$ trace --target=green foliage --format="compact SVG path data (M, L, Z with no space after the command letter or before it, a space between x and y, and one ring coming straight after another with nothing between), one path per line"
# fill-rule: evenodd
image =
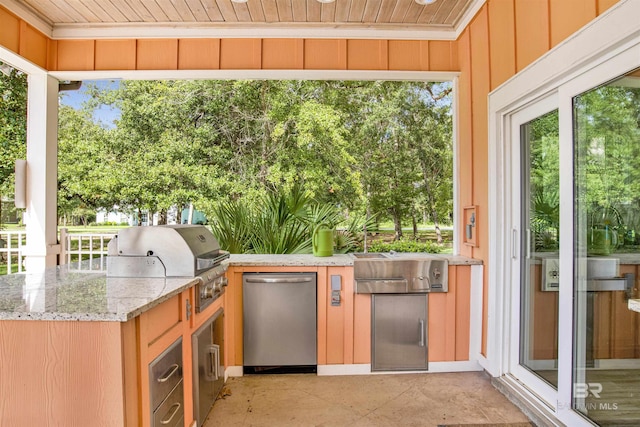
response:
M353 215L346 223L346 227L342 228L336 230L335 239L335 244L334 253L346 253L361 250L364 238L364 229L369 230L373 229L375 224L375 217L371 217L367 218L362 215Z
M0 186L5 188L9 181L13 181L14 163L16 159L24 159L26 155L26 131L27 109L27 75L0 62Z
M319 203L335 205L342 216L351 218L356 214L394 219L396 224L419 215L438 222L451 216L452 168L450 84L413 82L284 81L198 81L122 81L118 89L110 91L87 85L92 98L77 112L61 110L60 120L61 156L61 213L69 214L79 207L111 209L115 204L124 212L160 211L192 202L200 211L215 211L219 201L260 200L274 188L290 191L303 184L307 195ZM119 110L121 114L114 127L93 123L93 110L103 104ZM421 160L420 147L429 147L422 156ZM334 218L330 221L336 225L342 221Z
M274 191L267 194L263 199L261 204L262 208L258 209L252 222L253 229L250 241L253 252L266 254L271 253L279 254L288 253L311 253L311 241L309 235L310 226L302 220L309 200L300 187L295 187L293 191L287 193Z
M578 237L589 245L596 229L608 229L618 234L616 243L611 246L616 250L618 245L625 245L620 249L637 251L637 238L640 227L640 219L638 213L640 209L640 91L637 87L629 86L622 80L589 91L575 98L576 180L576 210L587 219L580 224L582 231Z
M0 194L13 194L15 159L26 159L26 133L27 111L27 75L0 62Z
M222 201L210 213L212 231L219 241L222 248L233 253L311 253L312 234L318 224L326 224L333 229L345 219L335 205L318 203L309 197L309 193L299 186L295 186L291 191L271 191L252 203L247 200ZM360 243L358 235L362 233L363 221L361 217L355 216L350 219L346 228L335 232L336 253L344 253L356 250Z
M210 221L210 225L212 232L218 240L222 248L232 253L246 253L250 252L250 245L252 225L252 213L245 204L235 200L220 203L214 207L210 217L214 219Z
M415 240L406 239L396 240L397 241L387 242L380 240L373 241L369 244L367 250L370 252L388 252L392 251L410 253L438 253L442 251L440 246L429 241L425 242L419 242Z

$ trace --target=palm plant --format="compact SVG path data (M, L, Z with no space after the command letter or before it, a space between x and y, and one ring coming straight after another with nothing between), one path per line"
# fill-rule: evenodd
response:
M296 187L287 195L282 192L269 192L261 203L262 209L253 222L253 232L251 238L251 247L255 253L271 253L275 254L290 253L309 253L311 249L311 240L309 236L309 225L299 219L304 216L309 199L300 187Z
M229 201L218 204L211 213L211 227L213 234L217 237L222 248L232 253L261 253L266 254L311 253L312 245L312 235L317 226L323 224L333 229L344 223L344 217L338 206L314 202L301 186L295 186L289 192L271 191L255 202L255 207L249 207L245 201ZM335 253L345 253L355 251L361 247L363 236L363 227L366 221L368 230L374 226L374 219L355 215L350 218L346 227L335 232Z
M345 228L337 230L335 238L335 249L336 253L347 253L361 250L363 243L365 230L369 230L373 228L375 224L375 217L368 217L361 215L353 215L347 223Z
M232 200L223 202L214 207L212 216L213 220L210 225L212 232L218 240L222 248L232 253L246 253L250 251L250 244L253 227L252 222L253 215L250 209L244 204L236 200Z

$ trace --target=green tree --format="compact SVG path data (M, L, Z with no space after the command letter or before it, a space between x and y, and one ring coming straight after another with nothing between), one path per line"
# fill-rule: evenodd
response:
M109 132L94 122L90 111L86 109L76 110L68 106L60 106L59 111L58 150L58 215L65 225L69 217L79 217L86 226L87 213L93 213L101 207L109 207L111 200L106 197L108 193L104 185L105 181L104 177L110 175L109 165L106 161L108 155L107 148L107 136Z
M0 61L0 194L10 194L13 190L15 159L25 159L26 153L27 85L27 75L5 64Z

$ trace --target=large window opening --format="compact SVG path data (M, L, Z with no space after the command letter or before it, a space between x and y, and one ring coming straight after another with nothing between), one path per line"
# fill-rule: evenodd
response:
M453 141L452 84L408 81L223 80L125 80L84 82L81 91L63 93L59 115L59 216L63 224L82 218L86 223L98 221L95 212L116 211L124 215L107 217L113 224L184 222L186 217L211 224L221 243L233 252L308 252L309 231L320 222L338 229L336 251L379 250L453 252Z

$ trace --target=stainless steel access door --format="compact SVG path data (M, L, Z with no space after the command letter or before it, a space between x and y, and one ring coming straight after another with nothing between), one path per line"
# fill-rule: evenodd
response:
M253 367L311 366L317 365L317 336L316 273L245 273L243 277L243 320L244 366Z
M202 426L224 383L223 312L222 307L204 324L192 335L193 371L193 391L194 417L197 421L197 426Z
M372 294L372 371L426 370L428 366L427 321L427 294Z

